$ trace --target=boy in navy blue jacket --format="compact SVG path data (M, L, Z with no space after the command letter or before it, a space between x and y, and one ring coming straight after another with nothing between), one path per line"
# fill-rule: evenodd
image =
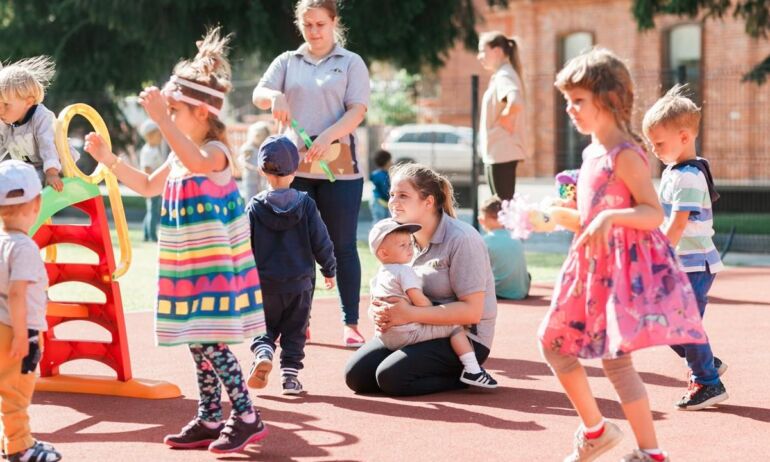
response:
M258 154L258 168L268 181L269 188L255 196L248 205L248 213L251 230L251 244L259 274L266 322L266 334L252 339L251 350L255 355L247 385L252 388L265 388L270 370L277 340L280 336L282 384L282 394L298 394L302 392L302 386L298 379L298 373L303 367L304 349L312 299L316 260L321 266L321 272L325 279L325 287L330 290L335 284L336 262L330 237L314 201L306 194L290 187L299 162L297 147L285 136L269 136L260 147Z

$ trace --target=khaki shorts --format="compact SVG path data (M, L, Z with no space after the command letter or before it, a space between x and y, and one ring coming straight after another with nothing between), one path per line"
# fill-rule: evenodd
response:
M392 351L400 349L406 346L422 342L439 338L447 338L463 330L462 326L452 325L432 325L416 323L412 323L394 327L383 333L377 334L385 347Z

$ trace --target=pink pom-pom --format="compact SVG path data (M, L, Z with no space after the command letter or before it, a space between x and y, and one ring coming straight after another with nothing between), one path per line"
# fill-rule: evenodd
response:
M527 239L533 231L533 225L530 218L530 212L536 207L532 204L528 204L525 198L518 194L515 194L512 200L503 201L501 209L498 215L498 219L505 228L510 231L512 237L519 239Z

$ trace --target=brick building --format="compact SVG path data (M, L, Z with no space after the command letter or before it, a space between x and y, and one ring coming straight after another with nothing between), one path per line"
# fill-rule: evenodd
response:
M579 166L581 150L587 141L570 127L564 112L563 98L553 87L554 76L566 60L593 45L607 47L626 60L636 83L635 128L639 130L644 112L668 87L677 82L687 82L693 90L695 99L703 105L703 119L700 142L703 155L711 160L715 176L723 182L769 185L770 179L770 83L761 86L751 83L741 83L742 74L770 54L770 41L755 41L746 35L743 23L732 19L700 21L674 17L656 18L656 29L640 33L631 15L631 0L510 0L508 9L491 8L482 0L476 3L486 19L478 31L496 30L518 37L529 104L526 116L530 118L530 143L534 148L533 158L519 167L521 176L549 176L562 169ZM485 90L489 76L476 61L475 54L459 46L450 53L445 66L438 73L433 95L420 101L422 120L469 126L471 124L470 75L480 75L480 95Z

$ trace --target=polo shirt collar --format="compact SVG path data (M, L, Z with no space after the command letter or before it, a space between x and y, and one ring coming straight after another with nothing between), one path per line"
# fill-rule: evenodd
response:
M449 227L449 220L452 218L442 211L441 214L440 222L433 235L430 242L432 244L439 244L443 242L446 236L448 225Z
M300 56L306 59L309 55L307 42L302 44L292 53L296 56ZM329 54L322 59L324 60L332 56L344 56L344 49L336 42L334 47Z

